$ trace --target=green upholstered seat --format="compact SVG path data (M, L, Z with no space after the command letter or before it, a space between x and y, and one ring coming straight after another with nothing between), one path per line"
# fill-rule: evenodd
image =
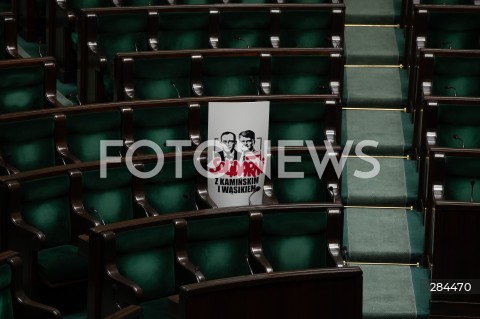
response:
M167 297L177 292L175 275L174 230L173 224L169 224L138 230L116 233L116 265L120 274L139 285L142 289L142 294L140 298L140 304L144 309L145 318L169 318L168 314L168 302Z
M85 209L94 217L106 224L132 219L134 218L133 209L133 197L131 185L132 183L132 176L127 167L110 168L107 168L107 178L100 178L100 170L86 171L82 172L83 178L82 198Z
M434 48L469 49L479 49L480 47L479 37L480 29L480 15L475 13L435 12L433 11L428 13L427 34L427 48Z
M259 57L244 57L239 56L235 57L204 57L202 65L203 95L208 96L226 96L249 95L257 95L259 86L260 61Z
M203 49L209 48L209 16L208 12L159 12L159 17L158 48L161 50L180 50Z
M455 96L455 91L457 96L480 96L480 58L470 57L440 57L436 56L434 63L434 71L432 77L432 94L440 96Z
M42 109L45 107L44 86L44 73L42 64L37 66L17 67L5 67L0 69L0 113L7 113L28 111Z
M248 253L248 238L249 220L247 215L246 216L212 218L189 221L187 226L188 236L187 250L190 261L195 265L199 267L200 272L202 272L206 280L210 280L250 274L246 257Z
M10 266L6 264L0 266L0 317L6 319L14 319L13 305L12 303L11 286L12 274Z
M328 248L327 241L327 212L276 212L274 213L264 214L262 225L262 243L264 254L271 264L274 271L286 271L313 268L320 268L328 266L327 261Z
M134 71L135 99L156 99L177 98L179 94L182 97L191 97L191 83L190 79L191 59L186 57L184 58L172 58L146 59L135 59Z
M43 247L38 253L38 275L41 280L50 284L54 285L87 279L87 263L78 253L77 247L70 244L72 234L70 213L71 214L69 194L70 194L70 184L68 174L55 176L22 182L21 212L23 220L28 224L45 234L46 241Z
M151 108L135 109L133 113L134 138L136 141L141 140L149 140L160 146L163 152L174 152L176 148L168 146L165 144L167 140L189 140L188 115L188 106L184 105L183 107L167 107ZM145 147L140 149L145 153L152 154L155 152L150 148Z
M440 105L438 107L437 130L437 146L441 147L458 148L462 148L464 143L465 148L480 148L480 108L474 106L452 105ZM456 135L463 140L463 143L452 136Z
M80 114L72 114L67 117L67 143L71 152L82 161L92 161L100 159L100 144L101 140L122 140L121 133L121 115L119 111L109 111L96 113L92 112ZM107 156L118 156L122 147L107 147Z
M289 48L319 48L332 47L331 41L332 13L328 11L302 10L304 11L282 11L280 26L280 47Z
M271 94L330 94L329 83L329 78L331 63L329 56L272 56L271 61L272 61L271 90Z
M469 157L462 157L446 156L445 161L444 193L446 200L461 201L470 202L472 198L472 181L474 182L473 193L473 202L480 202L480 162L477 158Z
M0 152L6 161L21 171L25 171L53 166L56 164L56 160L54 134L54 121L53 117L42 118L20 121L8 122L0 123Z
M312 140L315 145L323 145L323 141L325 137L324 129L326 117L326 106L324 102L305 102L301 103L295 102L276 102L272 101L270 106L269 133L269 137L272 146L278 146L278 140Z
M220 13L220 22L219 45L220 47L231 48L254 48L258 47L265 48L271 47L269 36L270 36L270 11L252 11L230 12L226 11Z
M319 177L312 159L309 153L305 154L299 155L288 155L291 156L301 156L301 162L285 162L285 172L303 172L303 178L280 178L279 171L278 156L272 156L271 172L272 176L273 190L277 198L280 203L291 203L314 202L326 202L327 184L325 176L321 180ZM321 162L323 155L319 154L319 159Z
M182 162L182 177L178 179L175 175L175 162L169 161L165 161L163 168L155 177L143 180L146 200L160 214L196 210L196 172L193 161L184 159ZM153 169L154 164L146 164L144 167L146 172Z

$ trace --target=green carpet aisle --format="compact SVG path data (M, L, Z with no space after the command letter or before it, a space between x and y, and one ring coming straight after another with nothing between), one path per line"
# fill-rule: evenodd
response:
M416 163L407 157L411 153L413 128L410 115L404 111L407 100L408 74L401 64L403 60L404 42L403 30L397 27L401 4L400 0L344 0L347 7L345 88L343 94L345 106L342 131L343 145L349 140L353 142L352 155L357 144L364 140L378 141L378 147L364 147L363 152L376 158L380 166L380 173L372 179L364 179L354 176L361 172L369 172L374 166L361 157L349 157L342 178L342 200L347 206L344 227L344 244L348 249L349 262L360 266L364 272L364 289L363 318L427 318L429 313L429 295L428 270L415 266L422 259L424 239L423 214L412 209L417 200L418 176L416 170Z

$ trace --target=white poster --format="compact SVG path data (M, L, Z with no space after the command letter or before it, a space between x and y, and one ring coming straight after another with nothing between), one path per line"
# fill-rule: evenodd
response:
M262 204L262 197L265 178L264 170L268 139L269 101L259 102L209 102L208 131L208 139L216 142L217 147L208 154L208 187L209 195L219 207L254 205Z

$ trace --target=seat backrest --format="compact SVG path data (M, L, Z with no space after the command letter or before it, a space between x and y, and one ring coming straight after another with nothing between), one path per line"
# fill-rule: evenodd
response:
M70 190L70 182L67 174L57 175L53 175L48 177L21 182L21 212L23 220L28 224L39 230L46 235L45 247L46 248L70 243L72 234L71 227L71 209L69 196Z
M190 220L187 227L188 235L187 249L189 258L194 265L198 266L200 271L204 275L206 280L217 279L249 274L249 267L246 258L248 254L248 242L249 220L248 215L232 217L219 217L215 218L211 217L197 220Z
M330 94L330 88L329 84L330 78L331 58L327 55L308 55L291 55L287 56L272 56L271 61L271 94Z
M191 12L166 12L160 11L158 21L159 21L158 44L159 50L181 50L204 49L209 48L209 14L207 11Z
M257 10L253 11L221 11L220 18L219 47L230 48L267 48L271 47L270 38L270 12L267 10Z
M23 66L9 66L6 60L5 63L0 66L0 88L0 113L5 113L29 111L33 110L42 109L46 106L45 99L44 72L43 64Z
M448 156L448 154L445 158L444 183L444 194L445 200L461 201L470 202L473 198L473 201L478 202L480 201L480 159L473 157L464 157Z
M192 159L185 159L182 161L181 178L177 178L175 174L175 161L165 161L162 169L154 178L143 179L145 197L148 203L160 214L188 211L196 210L196 194L197 188L196 179L197 173ZM154 164L144 164L144 170L149 171L153 169Z
M18 121L6 122L0 123L0 152L6 161L21 171L25 171L53 166L56 164L55 145L55 126L53 117L38 117L40 118Z
M280 47L289 48L325 48L332 47L331 39L333 14L331 10L325 10L321 11L317 10L284 10L280 16Z
M107 168L107 178L100 178L100 170L82 171L83 180L82 197L83 204L86 210L94 217L101 220L102 223L108 224L120 221L134 219L133 206L132 176L128 168L124 167L113 167Z
M438 106L437 129L437 146L441 147L458 148L480 148L480 109L475 105L471 106L465 105L442 105L440 102ZM454 138L455 136L459 138Z
M204 56L202 63L202 71L203 95L208 96L227 96L250 95L258 95L259 86L260 60L260 56Z
M479 49L480 47L479 35L480 29L480 12L457 12L453 11L445 12L438 12L430 10L428 14L427 31L427 48L434 48L459 49Z
M435 56L434 61L434 69L432 79L432 94L439 96L480 96L480 57L476 55L453 56Z
M327 233L327 212L323 210L317 211L297 211L293 212L277 211L269 212L263 214L262 230L262 245L264 254L269 261L274 271L284 271L327 267L327 256L328 252Z
M102 140L122 140L121 129L121 116L120 111L109 111L105 112L91 112L80 114L71 114L67 116L67 143L71 152L82 161L92 161L100 159L100 144ZM107 147L107 156L119 156L120 147Z
M306 153L294 155L301 157L301 162L286 162L284 167L286 172L296 172L303 173L303 177L293 178L285 178L278 174L279 166L278 156L272 154L271 167L272 182L275 195L280 203L324 202L327 202L327 179L324 172L322 178L319 177L316 170L315 165L309 153ZM319 160L322 161L323 154L319 154Z
M166 141L171 140L189 140L189 122L188 105L183 105L167 107L159 107L155 108L151 107L145 108L135 108L133 114L133 120L134 140L148 140L154 142L161 148L163 152L175 152L175 147L165 145ZM155 152L151 148L145 147L139 149L148 154L152 154Z

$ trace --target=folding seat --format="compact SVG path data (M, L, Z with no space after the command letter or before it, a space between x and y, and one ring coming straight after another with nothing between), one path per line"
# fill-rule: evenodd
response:
M109 111L97 111L85 112L74 114L68 114L66 121L66 142L73 155L80 161L93 161L100 160L101 150L101 140L122 140L121 121L121 112L116 110ZM120 156L123 151L123 147L112 146L107 148L107 156Z
M53 58L33 58L31 59L20 59L0 61L0 77L2 80L0 84L0 114L16 112L21 112L53 107L56 106L55 64Z
M263 252L270 263L274 271L286 271L330 267L342 267L343 263L340 254L343 224L343 208L339 205L326 204L322 206L313 204L311 205L304 205L292 206L287 209L277 209L273 206L267 210L261 210L263 216L261 231Z
M158 10L158 37L157 50L182 50L205 49L210 48L209 35L209 23L210 15L207 10L198 11L188 10L182 10L180 6L178 11L174 11Z
M52 305L64 312L74 312L84 310L86 299L87 261L78 254L78 250L76 246L77 236L87 229L96 225L92 219L82 218L72 211L73 199L70 198L71 184L68 174L64 171L57 170L50 173L42 173L27 175L23 178L16 179L12 178L6 182L6 190L4 195L6 199L6 212L9 218L8 231L8 248L19 251L24 261L24 267L27 289L35 294L39 300L47 304Z
M271 16L269 10L253 10L249 11L245 10L241 10L230 11L227 9L221 9L219 14L218 47L223 48L235 48L239 49L248 48L268 48L273 46L270 40Z
M1 8L4 3L0 3L0 60L15 58L19 57L17 50L17 40L16 36L17 32L17 26L15 18L12 12L4 12Z
M22 265L22 262L17 252L11 251L0 252L0 303L2 306L0 309L0 318L13 318L17 319L28 318L44 318L49 319L58 318L62 318L58 310L48 306L39 303L32 300L26 296L23 290Z
M156 23L156 14L150 14L148 10L143 8L115 8L109 11L105 9L96 9L84 10L80 17L79 64L80 75L78 85L79 98L81 102L98 102L113 99L113 81L112 77L113 69L113 61L115 54L125 52L146 51L152 48L150 43L156 42L157 34L153 27Z
M192 95L191 72L191 59L189 53L176 54L164 53L136 53L138 54L119 55L117 61L115 98L117 101L130 100L155 99L164 99L190 97Z

